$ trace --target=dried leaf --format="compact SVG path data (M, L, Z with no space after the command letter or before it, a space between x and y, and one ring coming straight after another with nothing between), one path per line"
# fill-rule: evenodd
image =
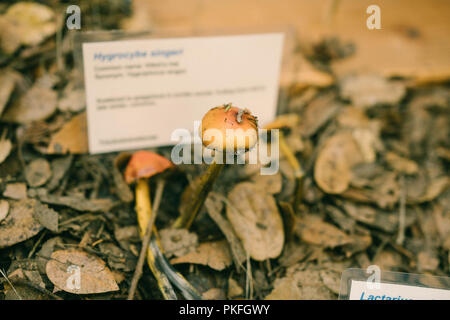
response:
M44 158L39 158L34 160L27 165L25 169L25 177L30 187L36 187L41 186L47 182L50 178L52 174L51 170L50 165Z
M303 135L308 136L312 136L325 124L336 115L340 107L340 106L336 101L336 93L329 93L319 97L314 100L307 106L304 114L304 118L301 127Z
M276 279L275 281L273 290L270 294L265 297L265 300L298 300L302 299L302 296L295 279L288 277L284 277L286 278Z
M8 247L20 242L24 241L34 236L41 231L43 227L39 223L34 214L37 201L32 199L28 199L15 202L11 202L11 207L8 216L5 218L0 226L0 248Z
M351 100L356 107L368 108L378 104L395 104L399 102L401 98L405 95L406 91L405 85L399 82L390 81L383 77L375 74L363 74L359 75L351 75L344 78L340 83L342 97L346 98Z
M37 45L49 36L55 33L56 29L56 25L54 17L54 12L48 7L38 3L28 2L19 2L9 7L3 18L7 20L9 28L4 31L12 32L12 36L7 38L10 42L1 44L5 52L9 53L13 53L20 44L27 45ZM1 32L1 39L6 35L6 32Z
M112 273L106 265L104 261L93 255L77 249L71 250L61 250L53 252L49 261L46 266L46 273L50 281L59 289L70 293L79 294L95 294L120 290ZM76 273L79 269L80 279L80 286L76 286L71 280Z
M85 94L84 90L80 89L71 89L71 87L70 86L70 90L65 89L63 97L59 100L58 105L58 109L61 111L69 111L75 113L77 113L83 110L85 106Z
M450 183L450 179L448 177L444 176L444 177L437 178L431 181L431 182L427 187L425 194L422 195L416 198L407 197L407 201L409 203L420 203L430 201L434 199L438 196L447 188Z
M13 92L17 82L21 78L20 74L12 70L8 69L3 69L5 70L0 70L0 117L2 114L4 109L9 101L10 97ZM1 18L0 19L0 30L2 29Z
M9 210L9 202L6 200L1 199L0 202L0 222L4 220L8 214Z
M12 148L11 140L3 139L1 140L0 141L0 163L2 163L8 156L9 155Z
M213 269L220 271L230 266L232 263L231 253L227 241L223 240L219 241L209 242L202 243L192 252L180 257L171 259L171 264L187 263L200 264L208 266Z
M68 122L57 132L52 136L48 147L47 152L51 154L57 153L58 154L63 154L67 153L76 154L84 153L88 152L88 148L86 120L86 111L80 114L75 116Z
M306 216L306 217L298 221L295 228L295 233L304 241L310 244L333 248L339 246L345 245L353 242L353 239L349 236L333 225L332 225L321 220L320 218L312 216Z
M24 199L27 197L27 188L25 183L10 183L6 185L6 188L4 192L3 191L3 196L13 199L17 200Z
M414 174L418 172L418 166L416 162L400 156L392 152L387 152L385 158L386 156L386 160L390 167L399 172L407 174Z
M46 228L54 232L58 232L58 222L59 216L57 212L46 205L39 202L37 202L35 208L35 214L40 224Z
M205 202L205 206L210 217L217 225L225 236L229 244L234 262L237 270L244 268L242 264L246 259L246 254L243 248L240 240L239 240L230 223L221 213L223 206L222 196L211 191Z
M189 231L185 229L166 228L159 231L160 237L160 241L165 254L167 258L184 256L189 253L195 250L198 243L198 238L196 234Z
M56 111L57 93L53 90L38 83L37 83L14 103L5 110L1 119L6 122L21 123L28 123L34 121L44 120L51 116Z
M351 169L355 164L364 161L358 147L350 132L343 131L337 133L328 139L318 154L314 169L314 176L315 180L321 189L327 193L338 194L343 192L348 188L351 177Z
M244 182L235 186L229 194L226 214L236 233L243 243L245 249L253 259L261 261L266 259L279 257L284 244L284 232L282 220L276 204L274 198L253 184L248 182Z

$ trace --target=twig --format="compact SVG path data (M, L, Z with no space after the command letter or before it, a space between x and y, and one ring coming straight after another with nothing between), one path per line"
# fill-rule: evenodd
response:
M401 177L401 182L402 190L400 199L399 220L399 227L398 236L396 242L396 244L401 246L403 244L405 237L406 212L406 197L405 180L403 174Z
M133 300L137 287L140 277L142 276L143 266L145 262L145 258L148 250L153 228L154 223L156 216L161 200L163 189L165 183L163 179L159 179L157 185L154 203L153 202L152 214L148 222L142 242L142 246L139 257L134 274L132 280L131 285L128 296L127 300Z

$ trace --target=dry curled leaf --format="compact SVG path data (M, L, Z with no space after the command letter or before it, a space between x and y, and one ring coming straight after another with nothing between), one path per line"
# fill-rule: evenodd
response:
M41 231L43 228L35 216L35 207L38 201L31 199L15 202L11 202L11 207L7 216L0 225L0 248L8 247L15 244L26 240L32 237Z
M104 261L93 255L77 249L70 249L68 250L59 250L52 253L51 257L46 266L46 274L50 281L59 289L70 293L79 294L95 294L119 290L113 274L106 265ZM80 277L80 282L76 283L77 272Z
M172 264L185 263L202 264L219 271L223 270L232 264L232 259L230 250L228 244L226 240L222 240L220 241L208 242L202 243L193 251L181 257L175 258L170 261Z
M244 182L235 186L229 194L226 214L236 233L243 243L245 249L253 259L261 261L266 259L279 257L284 244L284 232L282 220L277 206L273 197L260 189L252 183Z

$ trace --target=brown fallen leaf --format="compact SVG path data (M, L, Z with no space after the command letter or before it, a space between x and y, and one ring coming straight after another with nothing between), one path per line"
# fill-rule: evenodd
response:
M1 118L3 121L17 123L28 123L34 121L44 120L51 116L56 110L57 94L55 91L38 81L28 91L5 110Z
M40 224L35 216L35 208L37 201L33 199L25 199L27 200L13 201L10 202L11 207L8 214L0 226L0 248L8 247L20 242L24 241L34 236L44 228Z
M284 277L286 278L276 279L274 284L274 288L270 294L265 297L265 300L298 300L302 299L301 293L298 287L297 282L295 279L288 277Z
M353 242L353 239L345 233L333 225L330 224L323 221L318 217L312 216L307 216L297 221L294 232L299 236L301 240L306 242L310 244L333 248L339 246L345 245Z
M8 139L6 139L6 135L7 133L6 128L3 132L1 137L0 138L0 164L8 157L11 151L12 147L11 141ZM0 113L1 115L1 111L0 109ZM1 91L0 93L1 95ZM1 100L1 96L0 98Z
M70 155L69 156L57 158L51 161L51 167L52 175L46 186L46 187L49 191L53 191L55 189L59 186L61 181L69 170L71 166L73 158L73 157L74 156Z
M10 206L9 207L9 202L7 200L1 199L0 202L0 222L4 220L8 214Z
M358 146L350 132L346 131L341 131L330 137L324 144L317 157L314 168L314 176L315 180L321 189L327 193L336 194L342 193L348 188L351 178L351 169L355 164L364 161Z
M3 196L13 199L17 200L24 199L27 197L27 188L25 183L10 183L6 185L6 188L4 192L3 191Z
M411 160L400 156L392 152L387 152L385 158L390 167L399 172L407 174L413 174L417 173L419 168L416 162L415 162Z
M59 216L57 212L46 205L39 202L37 202L35 208L35 215L41 225L46 228L54 232L58 232L58 224Z
M242 296L244 292L243 288L237 283L238 282L231 277L228 280L227 295L228 299L231 299Z
M399 102L401 98L405 95L406 91L405 85L399 82L387 80L386 78L376 74L362 74L358 75L350 75L342 79L340 83L342 97L346 98L351 100L356 107L368 108L378 104L395 104Z
M210 192L205 202L205 206L208 214L211 218L217 225L225 236L229 244L234 262L237 270L244 269L242 264L246 259L246 254L241 242L237 236L229 221L221 214L223 207L223 202L227 199L221 195L214 192Z
M306 108L303 121L301 123L301 128L302 134L309 137L313 135L324 125L332 118L336 115L340 107L340 106L336 101L336 95L334 92L330 92L330 93L320 96L311 102Z
M15 42L6 44L2 42L3 49L8 53L13 53L20 44L27 45L36 45L40 43L49 36L55 33L56 29L55 15L51 8L38 3L28 2L22 1L24 2L19 2L9 7L3 17L5 19L10 23L10 27L8 31L13 32L15 39L7 38L11 41ZM1 34L3 37L4 33Z
M3 111L10 99L10 97L13 92L17 82L21 79L21 75L17 72L10 69L2 69L0 72L0 116L2 115ZM1 17L0 20L0 30L2 25L1 22Z
M47 149L47 152L51 154L57 153L58 154L63 154L67 153L76 154L84 153L88 152L88 148L86 120L86 112L83 112L75 116L68 122L57 132L53 136L52 134L51 140Z
M41 186L47 182L50 178L52 174L51 168L49 163L43 158L39 158L32 161L26 166L25 171L25 177L30 187L36 187Z
M167 258L184 256L189 253L195 250L195 248L198 244L198 238L196 234L185 229L165 228L166 229L161 229L159 233L161 245Z
M448 177L444 176L432 180L426 189L425 194L415 198L409 197L407 197L407 201L409 204L420 203L430 201L434 199L442 193L450 184L450 180Z
M271 258L275 258L279 256L283 248L284 242L284 230L282 220L275 201L273 197L262 190L252 183L244 182L236 185L229 194L226 213L228 219L231 223L237 235L241 240L245 249L253 259L261 261Z
M104 261L93 255L77 249L64 250L54 251L46 266L46 274L50 281L59 289L70 293L79 294L95 294L119 290L113 274L106 265ZM81 280L77 284L76 278L78 274Z
M205 242L200 244L194 251L187 254L183 256L172 259L169 261L173 264L186 263L200 264L208 266L213 269L220 271L230 266L232 263L231 253L228 244L226 240L219 240L221 241Z

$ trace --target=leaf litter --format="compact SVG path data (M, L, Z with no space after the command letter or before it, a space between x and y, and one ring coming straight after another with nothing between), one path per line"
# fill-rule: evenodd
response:
M338 294L340 274L348 267L365 267L375 264L387 270L448 276L450 260L449 120L450 90L447 82L435 82L423 87L401 77L391 78L358 70L351 74L335 76L327 71L335 59L344 59L350 52L337 40L324 39L307 51L308 47L299 46L300 59L307 68L296 75L297 83L285 90L288 99L285 110L269 125L282 131L286 144L302 167L301 202L293 202L297 182L295 170L284 154L280 154L280 172L272 176L259 175L260 166L226 166L190 231L172 229L171 225L178 216L183 192L205 168L201 166L179 165L167 181L156 224L165 253L176 270L197 287L204 298L311 299L336 299ZM64 59L64 69L57 72L54 35L61 30L52 10L44 4L20 3L6 6L0 17L0 117L1 121L0 162L0 264L10 267L7 274L16 284L17 293L24 299L123 298L128 292L141 244L134 211L134 194L124 180L123 171L128 159L126 154L87 155L86 115L83 89L73 76L72 59ZM139 289L139 299L160 299L156 281L146 265ZM67 288L69 264L81 267L81 290ZM101 8L113 18L103 20L107 27L118 28L119 16L124 10L108 6ZM17 295L11 287L2 282L0 289L0 298L17 299ZM69 58L71 51L67 34L63 33L63 58ZM168 146L151 150L167 157L171 154ZM396 241L402 232L403 242ZM151 181L150 189L153 196L154 185Z

